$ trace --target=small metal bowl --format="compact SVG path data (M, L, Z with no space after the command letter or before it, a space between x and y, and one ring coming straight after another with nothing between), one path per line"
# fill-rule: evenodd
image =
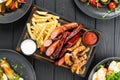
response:
M82 41L85 46L94 47L99 44L100 40L100 33L99 35L98 31L94 30L89 30L87 31L83 34ZM92 32L96 34L97 38L97 42L94 44L90 44L92 45L85 43L84 39L85 37L85 36L88 32Z
M20 46L20 48L24 55L30 56L30 55L34 54L34 53L37 49L37 45L35 41L31 39L26 39L24 40L23 40ZM31 46L32 45L34 46ZM23 50L23 48L24 48L24 49Z

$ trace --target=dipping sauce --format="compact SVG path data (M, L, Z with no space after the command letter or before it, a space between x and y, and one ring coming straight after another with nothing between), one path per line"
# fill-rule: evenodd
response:
M88 45L93 45L97 43L98 38L95 32L90 31L86 33L84 37L84 43Z
M35 52L37 48L36 44L33 40L29 39L24 40L21 44L21 50L23 53L23 54L27 55L31 55Z

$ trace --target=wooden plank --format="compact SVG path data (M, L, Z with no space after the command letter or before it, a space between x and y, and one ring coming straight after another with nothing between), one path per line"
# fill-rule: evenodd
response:
M37 79L40 80L54 80L54 75L53 77L54 73L54 65L48 62L46 63L45 61L41 60L35 60L35 70L37 75ZM55 0L50 1L52 0L36 0L37 3L36 4L37 6L42 7L51 11L55 12ZM40 4L40 2L41 2L41 3Z
M14 43L14 49L15 49L20 38L24 28L25 27L28 16L27 15L29 14L25 15L25 17L13 23L14 31L13 35L14 35L13 39Z
M12 46L13 42L13 38L12 31L13 33L13 28L12 24L0 24L0 49L13 49L13 44Z
M114 45L115 51L115 56L120 57L120 16L116 18L115 21L115 28L114 26L115 30L115 47Z
M21 36L25 26L30 13L30 11L28 11L28 13L23 17L17 21L13 23L13 29L14 27L13 32L13 45L14 51L16 47ZM32 65L34 63L34 59L30 58L32 57L27 57L25 56L29 61Z
M100 43L96 52L95 59L95 64L104 59L108 57L114 56L114 50L115 52L114 47L114 19L110 19L112 20L97 20L96 24L96 28L101 31L102 31L103 35L101 37L101 41L100 42L102 43Z
M73 77L73 75L71 71L67 69L65 69L61 67L56 66L55 69L55 73L54 77L55 75L55 80L74 80Z
M34 0L34 4L38 6L43 8L44 4L44 0Z
M37 76L37 80L54 80L53 77L53 73L54 67L53 69L53 64L48 62L44 62L43 60L35 60L35 65L34 63L36 75Z
M81 13L81 9L80 11L79 8L78 9L76 5L76 21L79 23L81 23L85 25L86 27L91 28L95 28L95 19L93 18L88 16L82 12Z
M56 10L55 5L55 0L49 1L51 0L47 1L49 0L44 0L44 8L51 11L55 12L55 8Z
M67 19L71 21L75 21L75 5L73 0L56 0L56 13L57 13L63 16Z

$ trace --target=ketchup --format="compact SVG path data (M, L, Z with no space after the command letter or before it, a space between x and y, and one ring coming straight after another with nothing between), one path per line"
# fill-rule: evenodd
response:
M98 38L96 34L95 33L91 31L92 32L87 32L84 37L84 42L88 45L93 45L97 42Z

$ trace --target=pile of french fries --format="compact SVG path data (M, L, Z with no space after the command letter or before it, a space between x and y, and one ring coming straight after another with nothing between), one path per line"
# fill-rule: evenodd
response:
M53 31L54 30L61 25L60 24L58 21L59 17L60 16L57 16L50 14L47 12L40 11L36 10L36 11L32 16L31 23L27 23L27 27L28 33L29 33L31 38L36 41L36 42L38 46L39 49L42 45L43 45L44 41L48 40L50 36Z

